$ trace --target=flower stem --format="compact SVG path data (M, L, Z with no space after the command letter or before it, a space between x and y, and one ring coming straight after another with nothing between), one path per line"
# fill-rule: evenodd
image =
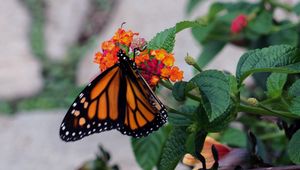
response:
M280 117L284 119L290 119L294 120L295 119L299 119L300 117L296 115L292 114L288 112L280 111L276 111L276 112L269 110L265 108L261 108L253 106L250 106L241 104L237 106L239 112L244 112L251 113L263 116L271 116Z

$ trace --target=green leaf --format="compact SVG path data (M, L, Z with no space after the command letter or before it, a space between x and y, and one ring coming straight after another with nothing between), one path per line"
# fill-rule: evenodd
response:
M271 46L267 48L258 49L249 51L242 56L239 61L236 72L236 76L238 81L240 85L246 77L253 73L258 72L270 72L293 73L300 73L300 59L299 50L295 47L288 45L274 45L276 46Z
M187 93L191 90L195 88L196 87L192 82L180 81L181 82L176 82L173 87L172 92L173 95L176 100L180 101L184 101Z
M276 98L281 96L283 88L286 82L287 78L287 74L283 73L273 73L268 77L267 82L267 95L272 98Z
M233 128L228 128L223 132L221 137L220 139L221 143L223 143L231 146L238 147L246 147L247 145L247 136L244 132L239 129Z
M202 2L204 1L202 0L189 0L186 7L186 14L189 14L187 15L191 14L191 13L195 8L196 7Z
M230 93L235 96L237 96L239 92L238 87L237 80L234 76L230 74L226 74L227 78L228 77L230 84Z
M291 97L296 96L300 96L300 79L299 79L295 81L289 89L288 94L289 92L289 96L293 96Z
M288 91L288 94L291 98L292 96L290 107L288 108L290 112L294 113L292 114L300 115L300 79L299 79L295 81L291 86Z
M208 70L200 73L194 77L191 81L195 83L198 87L201 93L205 110L208 115L209 121L212 121L222 115L230 105L230 82L228 78L223 72L215 70Z
M174 47L175 41L175 34L187 28L193 27L197 27L204 26L205 24L200 22L192 21L183 21L178 23L177 22L176 26L166 29L163 31L156 34L156 35L148 44L149 49L165 49L168 53L172 52Z
M223 11L225 9L225 5L223 3L217 2L215 3L214 3L211 5L207 16L209 21L215 18L219 12Z
M264 10L264 11L261 12L256 18L249 22L249 26L248 24L247 28L250 29L255 32L261 34L268 34L272 29L273 24L272 17L272 13Z
M174 45L175 41L176 27L172 27L156 34L156 35L148 44L149 49L158 49L162 48L166 50L168 52L172 52L173 50Z
M188 135L185 129L185 128L176 127L172 129L172 130L168 137L168 138L164 147L163 150L160 160L158 168L158 170L171 170L175 169L175 168L180 160L181 160L185 153L185 143Z
M293 98L291 102L291 106L289 107L289 111L294 114L299 115L300 115L300 96L296 96L298 97Z
M230 122L236 117L237 111L236 106L232 103L234 102L230 101L231 103L230 105L222 115L210 122L209 121L207 114L202 104L199 104L197 111L196 113L195 111L194 120L196 121L198 128L199 129L203 129L207 131L208 132L219 132L227 128Z
M226 44L226 42L220 41L211 41L209 42L204 44L203 49L202 47L202 52L198 58L198 60L197 62L201 68L206 66L219 52L223 49Z
M176 24L176 30L175 32L177 33L185 29L195 27L204 27L208 24L207 23L201 20L196 20L198 21L182 21Z
M219 132L223 130L228 127L229 123L234 120L237 114L236 104L235 106L231 100L230 99L230 104L229 106L223 114L209 123L205 129L209 132Z
M288 152L288 154L292 162L296 164L300 164L300 146L299 148L300 144L300 130L296 130L298 131L294 134L289 142L287 150Z
M185 115L182 115L178 113L175 113L169 112L168 122L173 126L189 126L192 122L192 116L196 109L196 107L191 105L184 105L177 110L180 111L178 112L185 113ZM186 115L190 115L191 116L186 116Z
M294 6L293 11L298 15L300 15L300 3L298 3Z
M190 119L183 115L177 114L170 112L168 114L168 121L171 125L176 126L188 126L192 123L191 119Z
M173 87L172 92L174 98L179 101L184 101L186 96L185 95L185 89L188 83L189 82L181 81L180 82L176 82Z
M268 37L268 41L270 45L275 45L286 44L296 46L298 43L298 33L296 29L285 29L281 28L283 29L279 31L272 34ZM286 23L286 24L281 26L281 27L285 27L287 25L292 23ZM279 29L281 29L280 27Z
M158 165L160 155L161 155L164 144L170 131L170 126L163 126L165 127L161 127L158 131L154 132L153 133L146 137L137 139L138 138L131 138L131 142L133 150L136 160L141 167L145 170L152 170L154 166Z
M206 41L211 33L214 29L215 27L216 29L217 22L212 22L207 25L208 26L202 27L193 27L192 29L192 33L194 37L200 45Z

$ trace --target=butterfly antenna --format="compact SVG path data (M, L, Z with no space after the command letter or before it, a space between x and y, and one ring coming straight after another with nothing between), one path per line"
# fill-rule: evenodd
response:
M123 22L121 25L121 29L122 28L124 27L122 26L126 24L126 22Z

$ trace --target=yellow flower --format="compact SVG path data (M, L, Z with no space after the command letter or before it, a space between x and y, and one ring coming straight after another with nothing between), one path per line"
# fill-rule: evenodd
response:
M173 66L175 61L173 54L167 54L163 60L162 59L163 64L165 64L167 66Z
M156 59L161 61L162 60L164 59L167 54L168 54L166 50L162 49L157 49L159 50L151 50L150 54L156 58Z

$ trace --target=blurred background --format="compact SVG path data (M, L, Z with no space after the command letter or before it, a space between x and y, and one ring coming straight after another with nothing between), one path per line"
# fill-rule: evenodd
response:
M121 135L118 131L105 132L99 135L94 135L74 143L65 143L59 139L59 126L68 108L83 87L99 73L98 65L93 63L94 53L98 50L101 42L112 37L115 31L125 22L124 28L140 33L140 36L150 40L156 33L173 26L178 22L184 20L190 20L207 12L209 5L212 1L203 3L190 16L186 15L188 1L178 0L138 0L55 0L6 0L1 3L0 8L0 153L0 169L10 169L14 170L25 169L54 169L58 170L77 169L81 167L85 161L95 159L99 143L111 154L113 164L118 164L121 169L140 169L135 161L131 150L129 137ZM184 61L184 57L188 53L192 56L197 56L202 49L193 38L188 30L177 35L174 53L176 58L176 63L184 72L184 77L188 80L193 73ZM244 49L228 44L207 67L221 69L234 73L236 64Z

